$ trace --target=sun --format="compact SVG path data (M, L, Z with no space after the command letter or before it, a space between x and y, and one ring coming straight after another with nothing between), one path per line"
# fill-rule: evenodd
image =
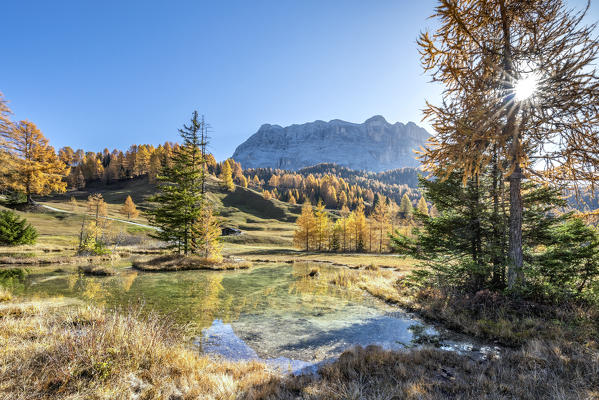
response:
M539 76L535 73L530 73L517 80L514 86L514 97L515 101L521 102L526 100L530 98L537 92L540 80Z

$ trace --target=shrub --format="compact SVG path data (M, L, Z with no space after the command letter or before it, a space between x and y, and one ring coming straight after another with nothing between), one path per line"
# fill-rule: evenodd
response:
M38 235L36 230L24 219L19 218L17 214L11 211L0 211L0 245L5 246L27 244L33 244L37 238Z

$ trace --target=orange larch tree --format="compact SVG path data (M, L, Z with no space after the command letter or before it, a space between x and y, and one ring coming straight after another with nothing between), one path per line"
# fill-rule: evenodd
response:
M66 182L64 178L69 174L69 167L59 159L53 148L36 125L28 121L20 121L12 126L8 131L2 133L2 148L9 156L9 170L6 183L9 188L25 193L28 203L32 203L32 194L45 195L54 192L66 192Z
M440 0L433 16L441 22L434 33L424 32L418 40L424 69L431 73L433 81L444 85L443 100L440 105L427 104L425 112L437 133L420 156L428 169L444 178L454 170L464 171L464 183L489 167L498 167L509 182L510 246L508 268L508 287L519 286L523 281L522 222L523 207L521 183L523 179L536 179L549 183L594 189L599 176L599 75L595 68L599 47L595 31L596 24L585 26L583 22L586 11L577 13L568 9L563 0Z

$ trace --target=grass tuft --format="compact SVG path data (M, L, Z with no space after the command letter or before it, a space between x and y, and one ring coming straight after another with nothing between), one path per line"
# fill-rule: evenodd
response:
M112 268L108 266L86 265L84 266L79 266L78 270L82 273L86 275L93 276L111 276L116 274L116 271Z
M215 260L193 255L189 256L171 254L173 255L165 255L143 261L139 260L135 260L132 264L134 268L144 271L151 272L163 272L189 270L225 270L246 269L252 267L251 263L241 259L235 258L225 258L221 260Z
M0 302L4 302L12 300L12 296L11 292L6 289L2 287L0 287Z

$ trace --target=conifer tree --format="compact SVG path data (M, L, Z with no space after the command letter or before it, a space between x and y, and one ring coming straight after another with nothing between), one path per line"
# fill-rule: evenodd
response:
M341 209L340 212L341 219L342 233L342 251L344 252L348 250L347 243L348 221L348 217L350 213L348 207L344 204Z
M10 130L1 133L2 139L2 150L10 154L7 178L7 186L26 195L28 203L32 203L32 194L38 194L45 195L54 192L66 192L66 182L62 180L68 175L69 169L59 158L39 129L32 123L28 121L21 121L11 126Z
M4 134L11 131L11 121L9 116L12 112L8 106L6 101L2 92L0 92L0 134Z
M128 195L121 209L121 213L128 217L127 218L127 219L136 218L139 214L139 212L136 207L130 195Z
M224 161L222 167L220 176L221 182L221 186L227 191L234 191L234 183L232 177L232 170L230 165L228 161Z
M79 246L79 252L95 251L93 252L101 251L103 247L102 238L104 231L108 224L107 215L107 206L101 194L97 193L88 196L87 205L87 211L91 216L93 218L86 223L87 215L83 220L81 228Z
M310 250L310 246L314 241L314 236L316 228L316 220L312 208L312 206L307 200L302 207L301 213L296 222L297 227L294 236L294 243L297 247L304 248L306 252Z
M316 207L315 212L315 238L317 250L320 251L325 250L326 245L329 240L330 232L330 220L328 214L322 201L319 201Z
M346 221L342 218L338 218L333 225L331 233L330 248L331 251L338 252L341 248L341 239L343 235L343 225Z
M399 212L404 219L410 219L413 213L413 207L411 202L406 192L402 197L401 202L399 206Z
M389 223L389 209L387 205L382 201L378 201L375 206L373 212L372 217L375 223L375 229L377 230L378 242L378 249L379 253L382 253L384 243Z
M164 241L178 252L187 255L194 251L193 238L198 235L193 234L202 213L202 161L200 131L202 127L197 111L193 113L189 126L185 125L179 131L183 143L174 150L169 164L163 166L161 175L157 176L159 193L150 199L156 206L147 212L151 223L160 229L151 236Z
M399 206L397 204L394 200L388 198L387 201L387 206L389 217L391 228L391 233L394 235L396 222L399 210Z
M160 173L161 167L160 157L157 152L155 152L150 156L149 169L148 175L149 181L151 184L156 183L157 177Z
M368 229L366 219L364 212L364 207L363 203L359 203L355 210L350 214L349 221L350 226L349 229L351 233L355 251L360 252L365 250L367 234L368 234Z
M0 211L0 246L5 246L29 244L33 244L38 236L37 231L24 219L22 219L15 213L6 209L6 211Z
M77 176L76 184L76 188L80 190L85 188L86 184L86 182L84 176L81 171L80 169L79 172Z
M220 242L221 228L220 224L214 213L212 208L204 198L199 220L197 222L194 229L195 237L194 243L196 247L195 251L203 255L207 259L214 261L219 261L222 259L221 252L222 246Z
M87 208L88 212L92 215L97 222L102 218L107 216L107 206L104 200L102 195L98 193L88 196L87 204Z
M422 214L427 216L429 215L428 206L423 196L421 196L417 204L417 208L418 212Z

